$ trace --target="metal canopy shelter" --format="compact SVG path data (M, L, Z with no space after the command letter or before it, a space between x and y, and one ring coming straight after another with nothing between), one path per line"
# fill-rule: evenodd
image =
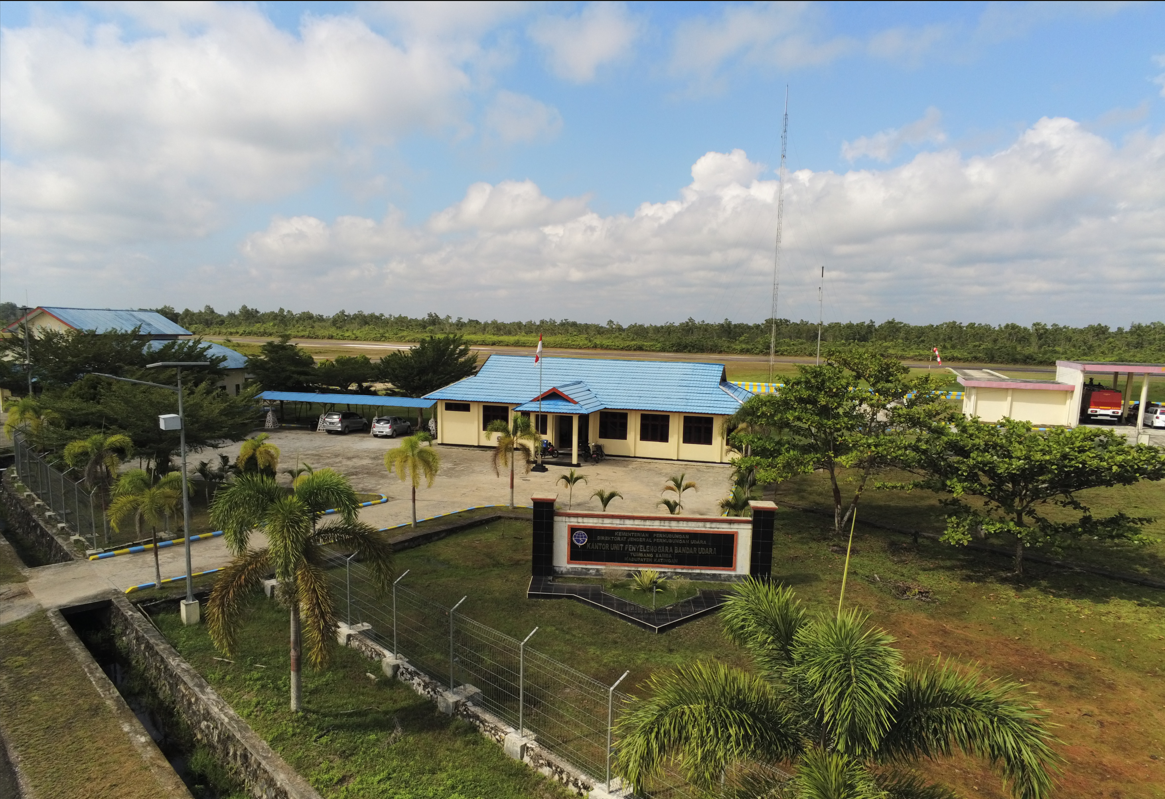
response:
M363 406L411 408L426 409L435 405L435 400L373 395L329 393L265 391L258 395L260 399L270 401L288 401L327 404L343 404Z

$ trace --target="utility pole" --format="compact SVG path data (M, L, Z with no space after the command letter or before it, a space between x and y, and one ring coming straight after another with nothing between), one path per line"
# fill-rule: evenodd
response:
M31 309L26 306L22 306L21 309L23 316L22 323L23 321L26 356L25 368L26 370L28 397L33 397L31 374L31 368L30 347L28 321L28 315Z

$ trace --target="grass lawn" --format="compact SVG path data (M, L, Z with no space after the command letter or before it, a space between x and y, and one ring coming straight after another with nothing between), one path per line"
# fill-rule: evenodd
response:
M325 797L341 799L389 796L399 799L498 799L524 797L563 799L569 795L561 787L504 755L503 750L466 723L439 714L434 704L400 683L382 676L378 666L350 649L338 650L330 669L321 672L305 669L303 714L289 712L287 614L276 603L260 598L255 600L240 640L240 649L228 663L211 645L204 626L183 627L173 607L152 614L156 624L182 654L265 740Z
M1024 681L1051 712L1067 763L1058 797L1165 797L1165 592L1030 565L1027 579L1018 583L1006 575L1007 561L923 540L915 547L909 538L858 525L846 601L865 609L898 640L908 662L925 662L941 655L980 666L990 675ZM541 628L530 647L569 664L600 681L611 682L627 668L633 672L624 686L631 692L654 670L702 659L747 665L744 654L723 639L717 618L705 618L658 636L566 600L526 600L530 541L527 523L504 521L399 554L398 568L412 570L404 583L448 605L469 594L459 613L521 639L537 625ZM795 587L803 601L814 610L834 611L845 551L829 533L827 518L783 509L778 516L773 576ZM963 795L1003 797L999 779L977 762L956 758L925 770ZM932 601L900 599L924 595Z
M153 799L164 795L165 788L156 781L121 728L119 722L41 611L31 616L0 628L0 714L6 735L22 762L22 769L38 799Z

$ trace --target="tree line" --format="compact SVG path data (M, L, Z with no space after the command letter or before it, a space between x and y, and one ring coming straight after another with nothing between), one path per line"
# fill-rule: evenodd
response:
M431 313L421 317L375 313L340 311L332 315L287 310L262 311L246 306L221 314L211 307L178 311L169 306L154 309L197 334L274 337L281 335L324 339L414 342L435 335L457 334L473 345L534 346L542 334L548 347L661 352L767 354L770 346L771 322L756 323L696 321L690 318L679 323L649 324L590 323L567 320L507 321L454 318ZM1038 323L1027 326L1011 323L999 325L953 322L918 326L892 319L882 322L830 322L822 327L822 340L827 346L879 350L902 359L926 359L937 346L944 358L961 361L1022 364L1049 364L1058 359L1117 360L1156 362L1165 360L1165 322L1134 323L1117 329L1098 324L1081 327ZM816 352L818 325L813 321L776 320L776 352L781 355L810 356Z

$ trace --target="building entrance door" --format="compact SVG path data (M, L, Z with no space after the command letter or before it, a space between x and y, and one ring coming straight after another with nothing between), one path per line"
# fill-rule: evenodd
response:
M573 443L573 417L567 415L557 416L557 424L556 447L562 452L569 454Z

